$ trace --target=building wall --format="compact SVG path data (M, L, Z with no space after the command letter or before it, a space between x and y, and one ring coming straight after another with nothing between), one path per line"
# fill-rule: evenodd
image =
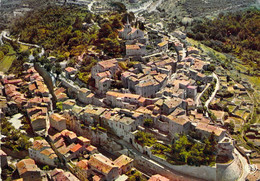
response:
M37 162L38 162L52 166L56 166L55 161L55 159L51 159L47 156L40 153L44 148L40 150L35 150L30 148L28 149L29 153L29 157L33 159Z
M1 161L1 168L3 168L8 165L7 158L7 156L2 156L0 157Z
M31 119L31 124L34 131L41 130L41 129L45 129L46 127L46 120L41 118L38 118L32 121Z
M66 120L65 119L57 122L58 121L54 121L53 118L52 120L50 116L50 124L52 128L53 126L56 130L61 131L65 129L66 129Z

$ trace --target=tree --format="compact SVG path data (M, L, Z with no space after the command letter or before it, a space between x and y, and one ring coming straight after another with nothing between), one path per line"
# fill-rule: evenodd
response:
M151 118L148 118L144 119L144 126L148 127L152 127L153 123L153 120Z

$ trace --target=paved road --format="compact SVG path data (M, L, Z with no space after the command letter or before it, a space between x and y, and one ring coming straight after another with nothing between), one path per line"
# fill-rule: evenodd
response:
M195 102L196 106L198 107L200 103L200 101L199 101L204 92L207 90L210 85L210 83L208 83L202 92L197 95Z
M218 77L214 72L213 74L213 78L217 80L216 84L215 89L211 96L205 103L205 105L207 108L208 110L208 106L211 101L212 101L220 87L220 82Z

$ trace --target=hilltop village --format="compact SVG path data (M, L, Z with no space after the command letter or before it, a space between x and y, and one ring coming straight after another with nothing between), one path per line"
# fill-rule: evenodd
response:
M89 84L84 83L77 76L83 57L90 57L94 54L91 50L78 58L79 63L74 66L69 65L66 61L60 63L61 71L60 75L47 71L40 65L29 60L23 64L22 71L18 75L0 72L0 112L2 120L1 141L1 168L6 177L10 177L14 180L78 180L109 181L140 180L159 181L178 180L231 180L246 179L250 172L255 175L257 168L249 163L248 152L245 148L237 146L228 129L233 119L225 111L217 109L217 103L224 100L218 92L222 89L233 89L238 96L248 96L246 89L246 83L242 85L232 80L228 80L211 62L211 58L200 49L187 43L185 33L177 30L172 35L158 30L150 24L144 26L146 30L142 30L127 18L123 28L117 30L118 40L124 44L123 58L110 57L106 59L98 57L97 62L91 69L91 75ZM252 104L244 100L239 107L232 100L228 104L235 115L238 110L244 110L240 116L241 120L246 120L250 112ZM250 134L252 139L259 139L259 132L255 131L259 125L255 125ZM1 38L6 42L14 40L6 34ZM55 61L56 57L49 57L50 61ZM13 141L20 146L13 147ZM13 138L7 135L12 132Z

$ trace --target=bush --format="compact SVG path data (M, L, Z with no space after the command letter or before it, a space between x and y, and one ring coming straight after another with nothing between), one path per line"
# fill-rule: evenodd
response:
M144 132L142 131L138 131L135 136L135 138L136 142L142 145L143 146L151 146L156 143L157 140L156 139L153 134Z
M146 118L148 119L144 119L144 126L148 127L152 127L153 124L153 120L151 119Z

